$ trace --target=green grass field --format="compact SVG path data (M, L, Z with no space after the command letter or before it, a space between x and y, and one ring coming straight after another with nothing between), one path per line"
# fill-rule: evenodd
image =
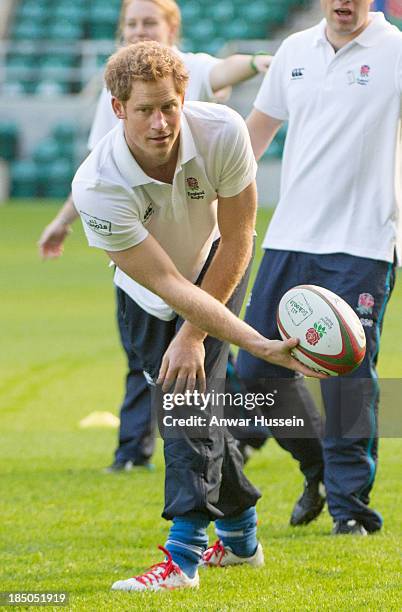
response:
M111 476L100 472L111 461L116 432L109 429L82 430L78 426L79 419L96 410L116 412L123 392L124 358L117 341L111 273L101 252L87 247L79 225L69 239L62 260L43 263L37 258L36 243L41 230L57 210L55 205L15 202L0 209L2 237L0 244L1 336L0 377L1 551L1 590L69 591L71 610L242 610L369 611L401 609L401 440L381 440L381 460L372 502L383 514L386 522L382 533L365 538L330 537L331 522L327 512L307 528L289 529L287 520L302 483L296 464L272 441L247 465L247 474L264 494L258 506L261 538L267 563L263 569L236 568L202 572L200 591L137 595L110 592L111 582L127 577L162 559L156 545L164 542L169 524L160 518L163 492L163 467L160 443L155 458L155 473L138 472ZM400 377L402 372L402 282L399 278L387 315L379 369L382 376ZM260 240L268 218L266 211L259 214Z

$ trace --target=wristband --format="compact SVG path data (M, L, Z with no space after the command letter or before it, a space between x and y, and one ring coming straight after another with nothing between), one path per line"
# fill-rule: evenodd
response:
M253 70L255 74L259 73L259 69L257 67L255 63L255 60L256 56L263 55L268 55L270 54L264 51L260 51L255 53L251 56L250 62L249 64L251 69Z

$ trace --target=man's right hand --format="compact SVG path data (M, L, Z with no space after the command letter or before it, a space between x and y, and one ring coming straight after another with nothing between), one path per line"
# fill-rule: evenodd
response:
M63 252L63 243L71 231L70 225L65 223L64 221L56 218L45 228L38 242L39 252L42 259L52 259L60 257Z
M295 338L290 338L284 341L278 340L270 340L266 339L266 344L260 354L254 353L257 356L273 364L293 370L302 374L305 376L323 379L328 378L328 375L310 368L299 361L293 356L292 351L299 343L299 339Z

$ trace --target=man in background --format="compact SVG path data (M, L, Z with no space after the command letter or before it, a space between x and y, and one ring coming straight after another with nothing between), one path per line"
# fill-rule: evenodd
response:
M323 443L324 474L320 473L319 440L308 440L317 458L306 481L304 495L318 497L320 481L324 479L329 510L334 522L333 534L365 534L380 530L383 522L381 515L369 506L369 497L375 478L377 463L377 417L379 397L376 369L385 310L394 284L395 262L401 253L400 206L401 202L399 161L402 79L402 33L385 20L383 13L370 13L371 0L321 0L324 19L316 26L291 36L283 42L262 85L247 123L255 155L259 159L283 122L289 121L282 171L281 196L263 244L265 251L246 314L246 322L268 337L279 337L274 316L280 298L292 286L308 283L326 287L344 298L359 316L366 333L367 347L366 357L360 367L350 375L321 382L327 418L326 433ZM302 380L285 369L270 366L241 350L238 360L239 373L248 383L250 390L255 390L260 379L284 378L288 404L300 407L311 405ZM277 441L290 452L303 441L283 438ZM343 426L352 414L359 422L356 427Z

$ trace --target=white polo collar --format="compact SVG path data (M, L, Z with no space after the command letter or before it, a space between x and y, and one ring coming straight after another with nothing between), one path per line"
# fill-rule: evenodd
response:
M379 36L381 36L388 23L385 18L383 12L370 12L371 22L360 35L350 42L365 47L370 47L375 45L378 41ZM317 31L313 41L313 46L317 46L330 43L329 42L326 36L326 29L327 23L325 17L316 27Z
M124 125L122 120L116 128L114 147L115 151L115 160L119 170L125 179L132 187L159 182L147 175L138 164L131 152L127 144L124 134ZM190 160L197 156L197 152L194 141L184 110L183 111L181 117L179 154L176 171Z
M193 136L186 116L186 106L184 103L181 119L180 143L179 152L178 166L182 166L197 156L197 151Z
M114 154L116 165L124 178L130 186L135 187L153 182L155 180L146 175L135 159L130 150L125 139L124 130L124 124L121 120L116 128L114 147Z

